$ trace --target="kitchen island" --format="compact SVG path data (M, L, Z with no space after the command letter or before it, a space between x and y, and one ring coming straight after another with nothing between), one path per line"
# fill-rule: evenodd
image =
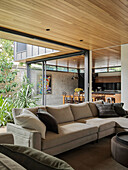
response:
M121 92L119 91L99 91L97 92L92 92L92 100L95 101L101 99L102 99L106 102L108 102L108 98L111 98L114 103L120 103L121 101Z

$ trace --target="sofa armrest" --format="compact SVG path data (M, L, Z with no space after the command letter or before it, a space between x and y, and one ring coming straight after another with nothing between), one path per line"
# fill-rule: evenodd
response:
M3 144L14 144L14 140L13 135L12 133L0 133L0 143Z
M35 130L24 128L22 128L22 127L15 124L9 123L7 125L7 132L11 132L13 134L14 138L14 144L18 145L25 146L33 148L40 150L41 150L41 133Z

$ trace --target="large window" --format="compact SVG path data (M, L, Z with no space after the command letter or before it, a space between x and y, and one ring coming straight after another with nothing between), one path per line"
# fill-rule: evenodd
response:
M77 69L75 68L69 68L69 72L77 73Z
M57 71L61 71L66 72L68 71L67 67L59 67L58 65L57 70Z
M100 73L113 72L121 72L121 67L110 67L108 68L95 68L95 73Z
M107 72L107 68L97 68L96 70L95 68L95 73Z
M121 67L112 67L114 68L109 68L109 72L121 72Z
M18 53L21 52L25 51L27 47L27 44L17 42L17 51Z
M53 66L47 65L46 68L48 70L56 71L56 66Z

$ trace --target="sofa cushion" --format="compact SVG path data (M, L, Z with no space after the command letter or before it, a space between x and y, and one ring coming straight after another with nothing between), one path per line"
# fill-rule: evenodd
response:
M54 147L60 145L62 145L77 139L82 138L86 136L88 136L92 134L94 134L98 132L98 127L97 127L93 125L87 125L83 123L69 123L61 125L59 127L59 134L54 134L56 133L50 132L50 131L46 133L46 139L44 140L42 140L42 150Z
M38 110L38 108L40 108L46 110L46 107L44 106L37 106L39 107L28 108L22 109L24 108L13 108L12 110L14 121L15 124L15 117L21 114L22 114L23 110L28 110L35 114L35 116Z
M38 111L37 115L40 120L46 125L46 129L49 131L50 131L54 132L58 134L59 133L58 130L58 125L56 119L50 114L46 111L42 109L38 109Z
M93 117L97 117L99 112L96 106L96 104L103 104L103 100L98 100L100 101L90 102L88 103L93 116Z
M116 113L120 116L125 116L126 114L126 112L123 108L124 103L114 103L113 106L114 104L114 109Z
M115 111L114 108L113 104L96 104L97 107L99 112L99 117L103 118L112 117L118 117L118 116Z
M107 119L96 118L92 119L86 120L86 124L93 125L98 127L98 130L99 132L102 131L112 128L116 127L115 126L115 122L111 120L108 119L107 121Z
M26 169L19 164L10 158L5 155L1 153L0 154L0 170L24 170Z
M65 105L54 106L50 107L52 106L47 106L46 108L49 113L54 117L55 117L55 118L57 121L57 123L61 123L74 121L74 118L70 108L70 105L69 104L65 104Z
M75 120L82 119L83 118L92 117L92 113L89 107L88 103L84 102L85 103L77 104L72 104L70 105L71 107L72 112Z
M57 158L47 154L41 151L39 151L35 149L28 147L19 146L13 145L0 145L0 152L8 156L14 160L19 163L25 168L29 170L52 170L56 169L61 170L73 170L73 168L65 162Z
M128 118L120 117L116 117L118 118L106 118L106 120L115 121L116 124L116 128L128 129Z
M25 128L32 129L36 130L41 133L43 139L45 139L46 127L43 122L41 122L38 118L38 117L28 110L25 110L23 113L18 116L15 117L16 124L20 126Z

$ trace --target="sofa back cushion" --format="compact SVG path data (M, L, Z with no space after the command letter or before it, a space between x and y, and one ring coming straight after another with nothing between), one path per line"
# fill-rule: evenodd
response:
M30 170L73 170L73 169L70 165L65 162L64 161L52 156L45 153L29 147L20 146L12 145L5 145L0 144L0 152L4 154L12 159L24 167L25 169ZM16 168L16 170L21 170L17 168Z
M99 117L104 118L115 117L119 117L119 115L115 112L114 107L112 103L107 103L109 104L96 104L97 107L99 112Z
M127 111L123 109L123 107L124 103L113 103L114 109L117 114L122 117L122 116L126 116L127 112Z
M24 128L26 128L36 130L41 133L42 138L45 139L46 127L43 122L41 122L37 116L28 110L25 109L22 113L22 114L19 115L15 117L16 124Z
M92 113L89 107L88 103L84 102L85 103L77 104L72 104L70 105L71 107L72 112L75 120L81 119L84 118L92 117Z
M94 117L98 117L98 114L99 112L96 106L96 104L102 104L104 102L102 100L98 100L100 101L90 102L88 103L93 116Z
M58 124L63 123L74 121L74 118L70 108L70 105L68 104L64 104L66 105L52 106L47 106L46 108L49 113L54 117L55 117L56 120Z
M13 108L12 110L14 121L15 124L15 117L19 115L24 111L22 110L28 110L35 114L36 115L38 111L38 108L40 108L46 110L46 107L44 106L40 106L36 107L28 108L23 109L25 108Z
M0 169L3 170L26 170L26 169L16 162L10 158L5 155L1 153L0 154Z
M41 109L46 110L46 107L44 106L40 106L36 107L30 108L25 108L30 111L36 115L37 115L38 109Z

